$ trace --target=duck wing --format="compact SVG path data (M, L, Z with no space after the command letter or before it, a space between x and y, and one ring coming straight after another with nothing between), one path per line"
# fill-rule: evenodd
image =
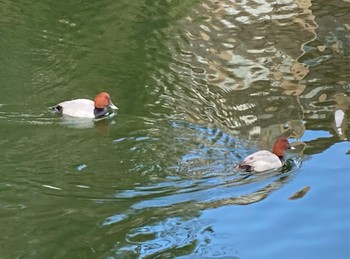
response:
M258 172L262 172L264 171L278 168L282 166L282 164L280 160L276 155L271 152L266 150L262 150L254 153L248 156L239 164L238 168L240 168L246 170Z
M70 117L90 118L94 118L94 103L92 100L86 99L77 99L75 100L67 101L59 103L56 107L62 107L61 111L63 115L72 116Z

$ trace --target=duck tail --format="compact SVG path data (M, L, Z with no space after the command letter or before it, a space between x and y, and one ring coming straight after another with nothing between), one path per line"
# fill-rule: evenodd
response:
M252 172L253 170L252 166L241 163L241 164L238 165L234 168L237 170L243 171L246 172Z
M55 105L57 106L50 107L49 110L54 113L62 113L63 107L59 105Z

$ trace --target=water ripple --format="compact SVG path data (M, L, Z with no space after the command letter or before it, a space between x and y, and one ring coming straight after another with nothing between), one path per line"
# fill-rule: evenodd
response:
M239 2L226 1L213 3L204 2L198 6L177 24L167 29L167 33L173 35L165 44L170 51L171 57L169 68L158 70L153 72L154 88L154 94L158 96L157 107L161 106L170 110L174 117L182 120L215 123L222 128L226 128L239 134L248 134L253 138L257 128L266 123L275 124L274 120L278 117L278 121L285 123L291 120L300 120L301 109L300 104L292 96L302 91L303 86L300 81L304 78L307 72L306 65L294 61L300 56L301 52L297 53L289 52L293 49L300 49L298 42L302 41L306 42L314 37L313 29L317 26L311 22L307 28L301 28L305 32L302 40L294 41L289 39L290 48L286 50L286 41L275 31L280 32L300 30L301 20L314 18L305 6L299 6L294 3L282 3L263 1L249 3L245 1ZM276 109L274 99L282 98L290 104L294 114ZM281 132L270 138L276 138ZM160 63L163 58L159 56ZM295 37L294 32L290 37Z

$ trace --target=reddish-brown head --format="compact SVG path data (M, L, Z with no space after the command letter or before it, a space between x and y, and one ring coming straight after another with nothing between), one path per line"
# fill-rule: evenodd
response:
M285 152L285 150L289 149L293 149L295 148L291 147L290 143L289 143L287 138L281 138L277 139L273 147L272 152L275 154L279 157L283 157Z
M96 96L94 100L94 104L95 108L102 109L110 105L111 101L109 94L105 92L101 92Z

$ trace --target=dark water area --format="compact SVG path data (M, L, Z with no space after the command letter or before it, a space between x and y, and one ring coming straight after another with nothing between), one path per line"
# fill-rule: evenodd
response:
M320 1L171 1L39 1L31 2L0 0L0 151L0 258L302 258L350 258L350 130L350 4L348 0ZM119 109L116 117L95 123L90 120L64 118L49 111L50 107L64 100L79 98L92 98L100 91L108 92ZM288 152L286 164L282 170L251 175L237 171L235 167L245 156L259 149L271 149L275 139L281 136L288 137L295 150Z

